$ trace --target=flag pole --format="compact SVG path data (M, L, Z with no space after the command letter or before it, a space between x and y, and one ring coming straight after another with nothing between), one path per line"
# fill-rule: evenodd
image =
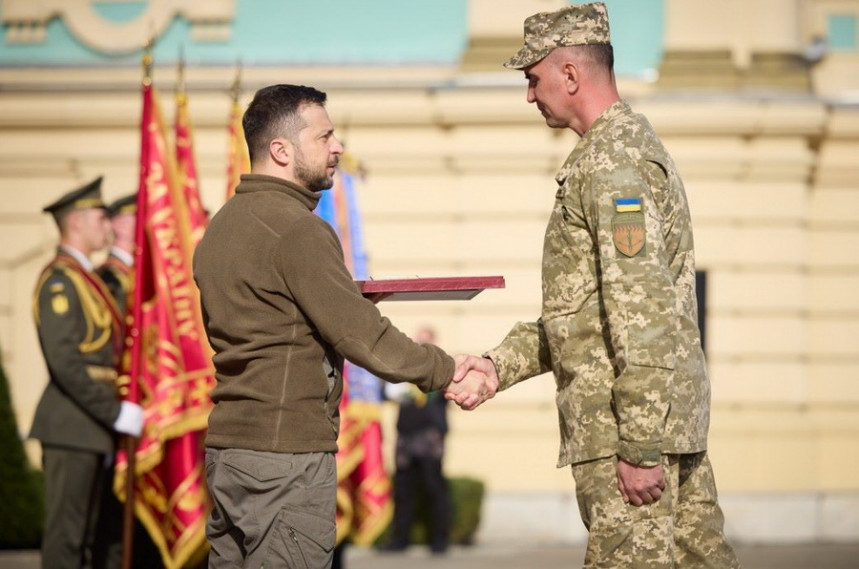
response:
M136 458L136 439L130 435L125 437L126 462L125 499L123 511L122 554L121 569L132 569L134 534L134 509ZM138 389L140 358L140 328L142 313L141 300L140 272L138 268L135 273L132 327L127 336L132 340L132 356L128 399L136 403L139 397ZM142 88L144 95L144 106L141 122L141 142L144 141L148 118L146 92L151 86L154 36L150 38L144 50L142 59L143 73ZM134 267L141 267L142 245L145 235L145 217L146 203L141 204L141 196L146 200L146 192L139 191L136 217L135 238L135 252ZM141 185L145 183L146 172L140 171ZM141 144L141 153L147 152L145 144ZM146 163L141 155L141 166Z

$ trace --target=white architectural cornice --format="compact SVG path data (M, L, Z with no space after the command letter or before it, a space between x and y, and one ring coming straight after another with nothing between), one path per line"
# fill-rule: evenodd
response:
M7 27L7 43L41 43L46 39L45 28L49 21L56 17L61 18L74 36L88 47L104 53L117 54L138 51L152 38L162 35L176 16L181 15L190 22L194 41L222 41L230 38L231 24L234 17L234 0L149 0L144 10L136 19L125 22L110 21L100 16L93 5L93 0L3 0L2 20ZM113 0L115 4L126 0Z

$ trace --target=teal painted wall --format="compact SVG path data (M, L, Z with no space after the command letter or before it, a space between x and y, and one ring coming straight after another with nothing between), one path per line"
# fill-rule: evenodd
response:
M664 0L603 0L608 10L611 33L615 56L615 70L618 75L642 75L658 68L664 52L665 18Z
M158 40L154 55L158 63L174 62L182 48L188 64L235 63L239 58L247 65L286 64L309 65L449 63L457 61L467 42L467 0L371 0L358 2L353 0L236 0L236 16L231 40L221 43L197 43L192 40L189 22L178 17ZM54 19L47 27L47 42L33 45L6 45L6 28L0 32L0 65L139 65L139 52L121 56L110 56L80 45L60 19ZM133 20L143 10L144 2L97 5L99 15L108 20L119 21Z
M197 43L192 40L190 24L182 16L175 19L155 45L155 60L161 65L175 62L182 50L188 65L232 64L239 60L245 65L342 65L453 64L459 60L467 44L468 25L467 0L267 0L236 0L236 13L231 40L218 43ZM640 74L657 67L661 57L664 25L664 0L605 0L609 10L616 56L616 68L619 74ZM0 29L0 66L112 66L139 65L140 52L117 56L100 53L79 43L60 19L56 18L47 25L47 40L42 44L6 45L6 28ZM103 19L119 22L134 20L145 8L145 2L93 3L94 8Z

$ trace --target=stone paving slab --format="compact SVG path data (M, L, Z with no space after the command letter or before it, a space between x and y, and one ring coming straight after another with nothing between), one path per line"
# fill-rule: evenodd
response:
M469 547L453 547L445 556L433 556L425 547L411 547L403 553L382 553L368 549L352 547L346 550L344 569L460 569L563 569L580 568L584 555L584 546L536 545L522 545L510 544L498 545L482 544ZM737 549L743 569L859 569L859 535L856 543L741 546ZM0 551L0 569L40 569L40 557L37 551Z

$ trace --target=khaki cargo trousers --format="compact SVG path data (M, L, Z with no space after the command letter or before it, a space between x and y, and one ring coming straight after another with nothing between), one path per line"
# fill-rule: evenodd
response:
M723 534L724 518L719 506L712 468L706 452L692 454L662 456L666 487L659 501L638 507L623 502L617 483L616 467L617 457L610 457L577 464L572 467L581 517L589 533L584 569L622 568L627 569L689 569L693 568L732 569L739 567L736 555Z
M206 448L206 476L214 507L207 523L206 533L210 546L209 569L237 568L258 569L327 569L331 566L336 536L336 466L334 453L276 453L234 449L220 449Z

